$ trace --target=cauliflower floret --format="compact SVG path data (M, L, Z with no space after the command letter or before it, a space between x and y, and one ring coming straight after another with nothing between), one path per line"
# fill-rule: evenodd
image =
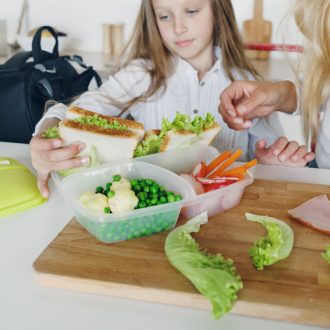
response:
M108 198L108 202L111 212L114 213L125 212L133 210L137 205L139 201L133 190L127 189L122 189L115 191L115 195L112 197Z
M80 200L85 206L98 213L104 214L104 208L109 207L108 202L108 198L104 195L100 193L89 192L85 192L80 196Z
M112 182L111 188L109 189L115 192L122 189L131 189L131 185L129 181L125 178L121 178L121 180L120 181L116 181Z

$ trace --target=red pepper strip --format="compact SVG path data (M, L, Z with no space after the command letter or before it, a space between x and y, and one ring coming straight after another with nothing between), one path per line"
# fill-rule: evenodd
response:
M229 181L221 183L217 183L209 184L204 186L204 191L207 192L219 189L220 188L228 186L238 181L229 180Z
M212 178L207 178L197 177L196 180L204 185L214 184L219 183L225 183L229 181L233 181L235 182L239 181L239 178L235 177L215 177L211 179Z

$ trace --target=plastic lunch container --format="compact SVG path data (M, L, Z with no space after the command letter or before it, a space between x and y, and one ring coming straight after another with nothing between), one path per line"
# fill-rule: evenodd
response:
M174 173L163 168L150 164L139 161L131 160L108 164L82 170L72 174L60 180L58 176L52 174L53 179L63 198L72 210L77 221L99 240L107 243L120 241L139 237L149 235L171 229L175 226L181 210L185 202L195 197L193 189L181 178ZM79 201L79 197L83 192L90 191L94 191L97 186L104 186L107 182L112 181L112 177L117 174L128 179L150 178L156 181L168 190L180 195L184 198L180 201L134 210L129 212L99 215L90 210Z
M209 217L221 212L231 209L239 204L245 187L252 183L254 179L250 172L248 172L245 178L238 182L222 188L202 194L198 195L193 199L185 204L186 206L181 210L181 214L185 217L190 219L203 212L207 211ZM174 149L163 153L137 158L137 160L141 160L155 164L166 168L178 174L187 173L185 174L190 174L196 164L202 161L208 163L214 159L219 153L217 149L211 146L203 145L198 145L183 149ZM237 166L239 164L235 163L231 167Z

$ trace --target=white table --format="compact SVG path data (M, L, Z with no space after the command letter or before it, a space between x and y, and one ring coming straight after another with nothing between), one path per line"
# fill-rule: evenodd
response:
M167 330L171 329L186 330L211 330L215 329L234 330L250 329L275 330L315 330L321 328L286 323L229 314L217 321L212 319L210 312L159 304L147 303L90 294L85 294L57 289L40 287L36 281L32 265L34 261L68 222L71 218L71 214L59 196L54 189L49 200L45 205L0 220L0 330L99 330L103 329L128 330L136 329L151 330ZM289 169L259 165L254 172L255 177L281 179L317 183L330 184L330 171L324 170L302 169ZM0 155L15 158L31 168L28 145L0 142Z

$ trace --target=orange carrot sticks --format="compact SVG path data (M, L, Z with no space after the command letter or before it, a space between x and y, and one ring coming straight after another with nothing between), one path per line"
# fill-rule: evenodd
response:
M242 154L242 150L241 149L237 149L231 156L224 161L223 162L210 176L211 178L215 176L220 176L225 169L233 163L234 163L237 158Z
M210 174L212 172L225 160L231 156L231 153L228 151L224 151L223 153L219 154L216 158L212 160L210 164L207 165L206 170L206 176Z
M256 159L253 159L247 163L237 167L231 169L222 173L222 176L233 176L245 174L247 169L248 169L254 166L258 163Z

